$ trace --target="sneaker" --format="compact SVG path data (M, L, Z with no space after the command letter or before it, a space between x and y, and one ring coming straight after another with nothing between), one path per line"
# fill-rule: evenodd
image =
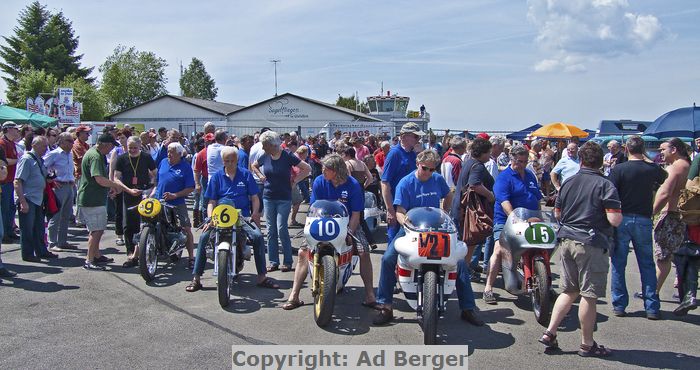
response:
M484 302L488 304L495 305L497 304L497 301L492 291L484 291L483 294L483 298Z
M636 292L633 294L634 298L639 299L644 299L643 293L641 292Z
M613 315L617 317L626 317L627 315L626 311L622 310L613 310Z
M466 321L475 326L484 326L484 321L478 318L477 313L473 310L462 310L460 317L462 320Z
M473 271L471 274L470 281L474 283L479 283L481 280L481 275L479 272Z
M125 241L122 239L117 239L115 243L118 246L123 246L125 245Z
M0 268L0 277L5 278L11 278L17 275L16 272L11 271L5 268L5 267L1 267L3 268Z
M652 321L660 320L661 318L660 313L653 313L647 312L646 314L646 318L649 320L654 320Z
M40 258L45 259L55 259L59 257L57 254L51 252L47 252L47 254L40 256Z
M101 257L97 257L94 259L94 263L101 264L111 263L115 261L114 260L113 258L109 258L103 255L99 256Z
M138 266L138 259L136 258L129 258L123 263L122 267L127 268L135 267Z
M393 311L392 309L384 308L379 308L378 311L379 311L373 320L373 325L378 326L386 325L392 321L394 317L393 316Z
M52 252L63 252L63 249L57 246L53 246L48 249L48 250Z
M105 267L97 265L89 261L85 261L83 268L87 270L104 271L105 269Z

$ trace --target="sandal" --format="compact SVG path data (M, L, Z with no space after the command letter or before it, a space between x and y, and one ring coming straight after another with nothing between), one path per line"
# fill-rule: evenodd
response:
M304 305L304 302L297 299L298 300L290 300L283 304L282 307L285 310L292 310Z
M281 272L289 272L293 270L290 266L284 265L282 265L279 267Z
M276 282L275 280L269 277L266 277L265 279L255 285L259 287L274 289L279 289L280 287Z
M559 348L557 339L557 335L552 333L548 330L545 330L542 336L538 341L544 345L545 345L546 349L555 349Z
M202 285L201 282L192 281L186 288L186 291L189 292L195 292L202 289Z
M136 258L129 258L123 263L122 267L127 268L135 267L139 265L138 263L138 259Z
M279 265L276 265L272 264L274 265L269 265L267 268L267 272L271 272L278 271L279 269Z
M592 346L588 346L581 344L579 352L578 350L578 355L582 357L606 357L612 354L611 350L601 345L599 345L594 341Z
M368 302L364 301L361 304L362 306L373 309L379 309L379 305L376 301L372 302Z

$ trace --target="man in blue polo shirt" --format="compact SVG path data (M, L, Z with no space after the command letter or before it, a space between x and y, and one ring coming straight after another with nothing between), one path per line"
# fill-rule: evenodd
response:
M211 175L205 196L208 200L207 215L211 217L213 210L220 202L230 204L239 210L242 217L249 217L257 223L260 221L259 202L257 195L259 190L251 172L244 168L238 166L238 148L225 146L220 151L224 168ZM261 231L250 223L244 222L241 227L253 244L257 276L257 285L261 287L278 289L279 285L271 278L266 276L264 239ZM205 226L199 240L195 264L193 271L193 280L186 288L186 292L194 292L200 290L202 286L200 279L204 271L206 263L206 246L210 239L213 223L211 222Z
M173 142L167 145L167 159L161 161L158 167L156 178L156 185L151 195L155 195L156 198L165 200L168 205L175 206L175 214L187 237L186 246L189 257L189 266L194 265L193 244L193 236L191 230L191 224L185 202L185 198L194 191L195 185L193 171L191 167L183 158L186 154L185 148L178 142Z
M494 187L495 202L494 213L494 236L495 244L493 253L490 259L488 275L483 294L484 301L489 304L497 304L495 297L493 296L492 287L497 277L504 250L500 245L499 240L500 235L509 214L515 209L521 207L532 210L540 210L539 202L542 197L535 175L526 169L529 153L524 147L519 145L512 148L510 153L511 161L510 166L500 173L496 180Z
M418 207L429 207L440 208L440 200L444 198L442 209L449 213L452 203L453 194L448 186L443 176L436 172L440 159L439 155L434 150L426 150L417 155L416 162L417 169L402 179L398 183L393 204L396 209L397 224L403 225L406 219L406 215L409 210ZM396 277L395 273L398 255L395 249L395 241L406 233L401 226L395 237L389 244L382 258L380 276L377 292L377 308L379 312L373 321L373 325L383 325L389 323L393 318L392 302L393 298L393 290L396 283ZM485 323L476 317L474 301L468 276L466 272L466 262L462 260L458 269L459 278L456 287L463 319L478 327Z
M353 233L360 241L356 246L360 259L360 273L365 289L365 299L362 303L363 306L374 308L376 303L373 287L373 274L368 245L367 241L360 227L360 221L361 213L364 209L364 194L360 185L348 172L347 166L341 156L337 154L332 154L322 159L323 173L314 180L312 188L311 205L317 200L336 200L344 204L350 214L350 219L348 227L348 231ZM308 272L308 246L302 246L299 251L292 290L287 302L281 307L286 310L292 310L304 304L299 299L299 293Z
M421 136L425 134L416 123L409 122L403 125L400 132L400 143L392 148L387 155L385 161L381 180L382 196L387 208L387 228L388 242L392 242L400 228L396 218L396 211L393 205L396 188L400 180L415 170L415 165L416 155L414 148L418 142Z

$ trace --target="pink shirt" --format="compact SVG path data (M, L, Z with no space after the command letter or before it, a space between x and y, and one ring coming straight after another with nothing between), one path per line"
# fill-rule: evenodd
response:
M356 155L356 159L360 161L363 161L364 158L370 154L370 151L368 147L364 145L363 145L359 148L355 147Z

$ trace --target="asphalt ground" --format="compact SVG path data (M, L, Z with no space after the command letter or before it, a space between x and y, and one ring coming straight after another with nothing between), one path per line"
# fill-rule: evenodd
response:
M111 224L101 243L102 252L116 259L107 272L87 271L82 268L87 246L86 229L70 228L70 241L79 244L79 250L59 253L60 258L44 263L28 263L21 260L18 244L2 245L2 259L8 268L17 272L17 277L0 281L0 369L165 368L171 369L230 368L232 346L269 344L326 345L355 345L422 344L422 332L412 311L400 294L395 296L395 321L387 327L375 327L370 324L376 311L360 306L364 293L358 267L344 293L337 298L333 321L325 328L317 327L313 319L312 298L307 284L300 295L306 306L287 312L280 308L291 290L293 273L276 271L268 275L278 280L281 290L256 288L254 263L248 261L234 287L235 297L227 310L219 306L210 261L203 279L204 290L194 293L184 292L191 277L185 261L161 266L159 276L153 284L146 284L135 268L121 268L125 256L123 247L116 247L113 228ZM700 369L700 309L680 319L670 312L678 305L673 297L672 279L668 281L661 294L663 321L650 321L645 318L642 300L631 298L627 318L614 317L607 297L599 300L596 341L614 350L614 355L606 359L582 358L577 355L580 338L575 305L560 329L559 340L562 351L547 354L537 340L545 328L536 322L527 296L516 297L504 292L500 278L495 290L499 297L498 306L485 305L481 298L484 283L473 283L481 318L487 323L482 327L475 327L461 320L455 294L451 299L446 316L440 320L438 330L440 344L468 345L469 363L473 369L548 368L651 368ZM627 272L627 282L631 293L639 288L640 282L635 256L631 252ZM380 260L386 244L372 252L375 287L378 281ZM386 239L385 228L379 228L375 234L378 240ZM552 272L559 272L558 253L553 259ZM299 246L302 238L294 238L293 245ZM292 235L302 229L289 229Z

